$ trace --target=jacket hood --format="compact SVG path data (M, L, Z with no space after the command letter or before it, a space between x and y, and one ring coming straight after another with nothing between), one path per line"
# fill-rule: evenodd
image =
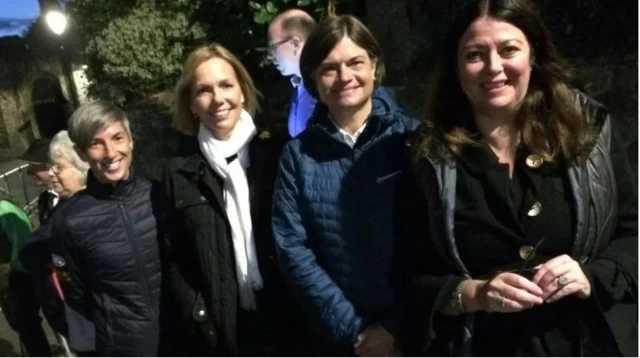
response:
M392 112L401 111L401 109L398 105L393 96L388 89L382 86L377 86L374 90L372 97L372 113L379 114L384 114Z

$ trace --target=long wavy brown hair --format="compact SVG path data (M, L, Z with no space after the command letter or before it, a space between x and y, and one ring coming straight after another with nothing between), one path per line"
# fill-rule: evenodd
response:
M454 21L445 39L429 88L426 103L421 119L422 125L415 147L415 159L431 156L442 159L450 159L454 156L459 156L466 145L476 145L478 136L473 117L473 109L462 89L457 76L457 53L459 41L471 23L480 17L488 17L507 22L520 29L525 35L530 45L533 62L528 91L517 111L515 120L521 136L520 145L526 146L528 150L548 161L579 159L586 157L594 142L592 127L574 104L570 94L571 89L581 89L581 85L576 79L571 68L559 54L551 39L549 32L544 25L534 4L528 0L469 0L463 7Z

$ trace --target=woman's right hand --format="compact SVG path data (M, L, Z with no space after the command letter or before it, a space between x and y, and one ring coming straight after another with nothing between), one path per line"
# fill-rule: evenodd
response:
M524 310L543 303L542 295L543 295L542 289L532 282L521 275L509 272L503 272L486 281L480 280L473 280L468 284L463 287L463 299L469 311L480 311L510 313Z

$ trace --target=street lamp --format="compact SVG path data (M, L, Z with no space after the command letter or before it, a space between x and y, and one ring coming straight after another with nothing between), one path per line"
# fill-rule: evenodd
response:
M60 44L61 54L60 54L62 66L69 84L70 93L75 108L79 107L79 101L72 70L70 65L69 56L65 49L63 35L67 28L68 23L67 16L61 12L56 10L53 10L46 13L44 17L47 24L50 30L60 38Z
M63 34L66 29L67 25L67 17L59 11L49 11L45 16L45 20L52 32L59 36Z

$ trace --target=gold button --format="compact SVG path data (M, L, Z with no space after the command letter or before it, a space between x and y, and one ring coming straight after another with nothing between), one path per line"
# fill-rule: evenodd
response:
M540 202L536 201L528 212L528 216L530 217L534 217L540 214L542 205L541 204Z
M531 168L538 168L542 165L544 161L540 156L533 154L532 154L528 156L527 157L525 161L527 166Z
M521 246L521 248L519 250L519 254L522 259L525 260L529 259L529 256L533 253L534 249L534 247L524 245L526 246Z

